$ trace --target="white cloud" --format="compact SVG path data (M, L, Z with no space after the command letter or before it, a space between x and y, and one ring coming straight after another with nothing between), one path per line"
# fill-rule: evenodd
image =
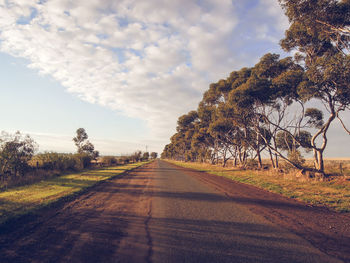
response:
M177 117L187 111L196 107L210 81L214 81L226 76L242 62L232 54L232 37L240 31L236 28L238 16L231 0L179 1L154 0L150 1L122 0L118 1L109 0L103 1L95 0L83 1L55 0L41 1L9 0L0 4L0 50L29 60L29 67L36 69L42 74L48 74L66 87L68 91L91 103L97 103L125 113L130 116L145 119L154 137L168 138L174 130ZM264 0L261 5L267 7L268 15L280 18L280 12L276 8L276 1ZM262 26L261 37L270 38L268 28Z
M276 23L274 23L274 26L280 30L282 31L286 30L289 26L288 18L287 17L284 13L284 11L279 4L279 2L275 0L264 0L260 1L262 2L261 8L265 10L269 15L275 19Z

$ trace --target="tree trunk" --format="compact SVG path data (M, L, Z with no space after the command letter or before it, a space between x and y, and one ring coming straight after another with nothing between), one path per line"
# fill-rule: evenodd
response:
M324 172L324 162L323 155L323 151L318 151L317 153L318 157L318 161L319 165L318 170L322 172Z
M258 164L258 166L261 170L262 166L262 162L261 155L259 150L257 150Z
M271 162L273 168L276 168L275 163L273 159L273 156L270 148L268 148Z
M314 167L315 169L319 169L319 165L318 154L317 150L315 148L313 149L314 157Z

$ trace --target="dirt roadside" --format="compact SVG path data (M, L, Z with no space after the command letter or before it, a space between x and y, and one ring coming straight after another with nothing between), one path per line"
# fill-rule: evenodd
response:
M140 219L147 217L150 209L150 196L141 195L143 191L150 191L150 174L155 163L150 163L92 187L84 194L70 201L61 203L51 208L43 209L34 215L21 218L12 224L0 227L0 262L112 262L125 262L125 256L119 250L127 251L128 246L133 240L129 237L135 237L135 233L146 237L146 222ZM140 239L138 244L140 253L132 258L128 258L136 262L148 257L148 241Z
M184 170L192 176L224 193L234 201L242 204L249 208L252 212L263 216L270 221L299 235L307 240L322 251L330 255L338 257L346 262L350 262L350 213L340 213L332 211L324 207L316 207L273 193L260 189L256 187L233 181L226 178L186 168L171 164L177 168Z

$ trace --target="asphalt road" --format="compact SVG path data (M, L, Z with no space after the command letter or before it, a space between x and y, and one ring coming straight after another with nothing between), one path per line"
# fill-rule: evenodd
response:
M241 204L236 203L221 193L186 174L183 170L179 170L163 161L157 161L157 165L154 169L154 190L152 202L152 215L149 221L149 231L152 243L152 252L149 262L290 262L339 262L338 260L325 255L301 238L272 224L263 218L252 213Z
M236 201L214 187L198 179L185 170L165 162L157 161L101 184L79 197L58 207L46 210L34 218L23 220L10 229L0 232L0 262L149 262L201 262L318 262L342 262L321 252L304 239L270 222L263 217L251 212L244 203Z

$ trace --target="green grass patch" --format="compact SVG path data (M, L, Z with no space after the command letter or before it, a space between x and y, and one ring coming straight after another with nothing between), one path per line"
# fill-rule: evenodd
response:
M1 192L0 193L0 225L9 219L23 215L50 204L64 197L67 197L76 194L85 189L94 185L99 182L112 178L124 172L145 164L146 162L140 162L122 166L118 166L86 171L78 173L73 173L55 177L36 183L29 185L14 188Z
M285 179L280 174L276 174L266 171L257 171L233 169L232 167L228 168L207 164L185 162L173 161L167 161L183 167L195 169L219 176L223 176L235 181L251 185L279 194L315 205L323 205L340 212L350 212L350 181L342 179L322 182L318 181L311 181L303 182L289 179Z

